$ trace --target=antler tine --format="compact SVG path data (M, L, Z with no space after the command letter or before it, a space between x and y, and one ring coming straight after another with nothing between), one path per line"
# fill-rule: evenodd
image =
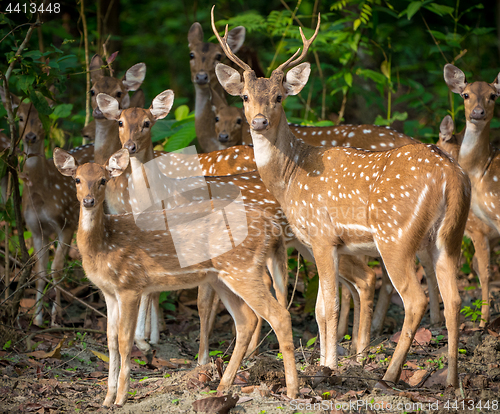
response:
M316 29L312 37L308 41L303 32L302 28L299 28L300 33L303 43L303 47L302 52L299 57L295 59L301 48L289 59L278 67L276 70L283 71L290 67L294 66L300 62L307 54L308 50L310 46L317 36L319 31L320 23L320 13L318 13L318 20Z
M249 65L245 63L233 53L227 43L228 31L228 25L226 25L224 38L221 38L216 28L214 18L214 11L215 5L213 5L211 12L211 22L212 28L223 50L227 57L239 66L246 71L252 71L252 69Z

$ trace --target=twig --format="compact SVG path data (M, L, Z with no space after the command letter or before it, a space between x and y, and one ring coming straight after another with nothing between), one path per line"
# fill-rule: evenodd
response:
M86 73L86 113L85 122L84 126L87 126L90 120L90 72L89 55L88 34L86 18L84 8L84 0L80 0L80 16L82 20L84 40L85 57ZM84 137L83 145L87 144L86 143L86 139Z
M440 47L439 44L432 33L425 19L421 13L421 17L428 31L437 47L445 61L447 62L445 63L449 63L446 57Z

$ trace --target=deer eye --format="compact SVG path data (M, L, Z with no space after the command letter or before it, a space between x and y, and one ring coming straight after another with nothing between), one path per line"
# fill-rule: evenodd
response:
M490 98L491 100L495 100L497 97L497 95L495 94L491 94Z
M189 55L190 59L194 59L195 56L193 52L192 51Z
M150 122L149 121L145 121L144 124L144 128L149 128L150 126Z
M242 121L239 117L236 121L237 124L241 124L242 122Z
M80 184L80 179L78 178L76 178L75 181L76 184Z
M280 95L278 95L276 99L278 103L282 102L282 96Z
M248 102L248 96L247 95L243 95L242 98L244 102Z
M217 61L220 61L222 57L222 55L221 54L217 54L215 58Z
M219 118L217 115L215 118L215 122L219 122Z
M23 122L23 117L20 116L19 118L19 122Z
M469 98L469 94L465 93L461 96L465 99L468 99Z
M99 183L100 187L101 186L106 184L106 179L104 178L102 178Z
M120 98L122 96L122 92L117 92L116 95L117 98Z
M91 97L92 96L96 95L95 94L95 91L94 90L90 90Z
M123 127L123 122L122 121L118 121L118 123L119 127Z

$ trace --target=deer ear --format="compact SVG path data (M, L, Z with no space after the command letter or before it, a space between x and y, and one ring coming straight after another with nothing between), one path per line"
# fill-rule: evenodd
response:
M493 82L492 85L496 90L498 95L499 93L500 95L500 73L499 73Z
M15 95L11 93L10 95L11 97L11 101L12 109L13 109L17 108L20 104L20 99ZM3 87L0 87L0 96L2 101L5 107L6 101L6 96L5 91Z
M311 71L309 62L305 62L293 68L287 72L285 80L283 84L285 91L286 96L296 95L300 92L307 82Z
M241 79L240 73L236 70L222 63L218 63L215 69L217 77L219 81L228 94L235 96L240 96L243 90L244 84Z
M78 167L78 163L74 157L67 152L61 149L56 147L54 150L53 155L54 164L61 174L65 176L69 176L74 177L76 173Z
M141 85L145 78L146 72L146 65L143 63L138 63L127 70L127 71L122 80L123 83L127 91L134 91L140 88Z
M167 90L155 97L149 110L156 120L165 118L171 110L174 100L174 92L171 90Z
M246 30L244 26L238 26L228 32L228 36L227 43L233 53L237 53L239 49L240 49L244 42L246 34Z
M129 151L123 148L114 153L109 159L106 164L106 169L110 174L111 177L116 177L121 175L126 169L129 163Z
M452 118L450 115L446 115L443 119L440 125L440 139L445 142L449 141L452 138L454 129L454 123Z
M118 101L114 98L104 93L99 93L96 99L98 106L101 111L106 118L110 120L117 120L120 118L121 112Z
M89 69L90 69L91 75L91 79L92 83L95 83L103 77L105 76L104 68L103 70L102 67L104 63L101 57L97 54L92 57Z
M446 64L444 68L444 78L446 83L451 91L458 94L461 94L467 85L465 74L458 68L451 64Z
M196 23L193 23L189 30L188 34L188 38L189 46L190 48L195 45L199 43L203 42L203 36L204 36L202 27L199 22L194 22Z

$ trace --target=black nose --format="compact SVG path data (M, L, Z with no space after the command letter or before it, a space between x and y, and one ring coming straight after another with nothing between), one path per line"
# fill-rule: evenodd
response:
M228 134L224 133L220 133L218 138L220 142L228 142L229 137Z
M30 143L34 143L36 139L36 134L33 132L28 132L25 136L27 142Z
M94 109L93 113L93 117L96 119L103 119L105 118L101 110L98 107Z
M484 109L480 107L477 107L473 109L471 113L471 118L473 119L480 120L484 118L485 114L485 113Z
M130 141L127 141L124 146L129 152L131 154L132 154L136 153L137 149L137 148L134 142Z
M268 122L267 118L263 117L257 117L252 120L252 128L257 131L263 130L267 128L268 124Z
M83 200L83 206L87 208L93 207L95 203L95 199L92 197L85 197Z
M204 85L204 84L208 83L208 74L205 72L201 72L197 73L195 78L195 82L200 85Z

